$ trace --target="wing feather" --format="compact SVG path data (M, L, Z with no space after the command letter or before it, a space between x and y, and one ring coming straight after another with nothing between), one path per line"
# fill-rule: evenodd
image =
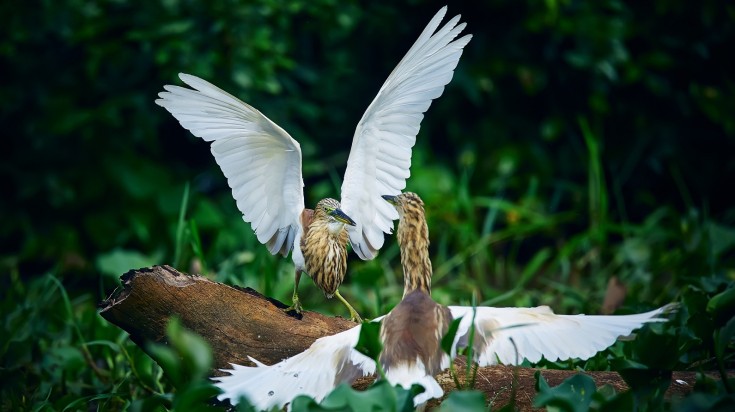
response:
M301 146L282 129L257 110L206 81L191 75L180 74L180 79L194 90L178 86L166 85L155 102L170 112L191 133L211 143L211 152L227 179L233 195L245 221L250 223L260 242L266 244L270 253L287 255L292 248L299 217L304 208L303 183L301 172Z
M465 27L464 23L458 24L460 16L456 16L443 26L439 26L447 11L445 6L435 15L385 82L357 125L342 188L342 209L356 222L356 226L348 228L353 249L363 259L372 259L384 242L383 232L390 233L394 227L392 221L399 217L394 208L380 208L385 202L380 195L397 195L405 186L406 180L410 175L411 155L424 113L429 108L431 101L442 94L445 86L451 79L463 49L471 38L470 34L455 40Z
M225 370L230 375L212 378L223 392L217 398L221 400L229 399L234 406L241 397L246 397L257 410L270 410L275 407L280 409L298 395L307 395L319 402L332 390L342 382L351 382L359 377L371 375L376 371L375 361L353 349L359 338L361 326L357 326L343 332L318 339L307 350L273 365L269 366L250 358L257 365L253 367L232 364L233 369Z
M573 358L586 359L610 346L621 336L625 336L646 323L668 321L662 316L676 309L676 304L670 304L656 310L640 314L615 316L557 315L546 306L531 308L504 308L478 307L475 320L476 330L486 344L480 350L477 361L482 366L500 363L508 365L519 364L524 358L537 363L542 357L553 361ZM463 317L455 341L466 342L472 317L472 307L449 307L454 318Z

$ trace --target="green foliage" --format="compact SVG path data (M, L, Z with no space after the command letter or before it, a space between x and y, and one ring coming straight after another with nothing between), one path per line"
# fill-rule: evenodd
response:
M548 410L570 412L603 411L620 411L625 410L630 411L635 410L633 399L629 392L617 394L611 386L604 386L598 389L590 376L583 374L576 374L566 379L556 387L551 388L538 370L535 374L537 395L534 401L534 407L543 407Z
M458 318L452 320L445 335L441 338L441 347L444 353L451 356L452 352L453 343L459 328L462 318Z
M596 386L594 380L590 377L586 375L580 374L575 375L567 379L558 386L553 388L550 387L539 371L535 373L536 383L536 389L538 393L534 401L534 407L553 407L553 409L571 412L581 412L589 410L589 407L592 400L592 396L596 391Z
M318 405L313 399L303 396L296 397L292 404L292 411L297 412L317 412L340 411L367 412L377 411L394 412L408 412L414 410L413 401L414 396L422 392L423 388L415 384L409 391L399 386L391 386L386 380L380 380L365 391L357 391L345 384L340 385L333 391Z
M167 340L170 346L152 345L147 348L155 361L129 339L126 333L102 319L97 313L88 294L72 300L60 281L50 274L24 283L14 276L2 308L7 315L2 325L2 370L2 410L62 410L66 411L87 410L92 406L101 410L183 410L200 411L211 410L206 403L219 392L208 380L212 359L211 350L202 339L183 328L176 319L167 326Z
M377 322L363 322L357 344L355 347L359 352L373 359L377 360L379 355L382 350L382 344L380 338L380 330L381 324Z
M164 84L176 84L179 71L201 76L257 107L294 136L302 145L307 207L326 195L336 197L355 124L391 70L439 5L422 2L290 1L269 0L196 2L173 0L150 2L69 0L62 2L5 2L0 5L0 64L9 80L0 84L0 113L6 137L0 171L5 185L0 210L0 366L2 410L110 410L197 409L212 392L203 382L204 349L188 352L187 345L202 346L174 325L170 348L151 347L162 367L98 314L95 305L119 284L118 276L131 268L163 262L287 301L292 293L293 264L268 253L239 215L225 180L203 142L193 137L153 101ZM434 272L432 297L444 304L471 304L474 292L482 304L518 306L550 305L559 313L599 313L608 279L616 275L629 291L619 313L642 311L679 299L684 305L669 326L646 327L634 342L621 342L587 361L541 362L540 367L621 371L635 389L603 400L591 399L589 407L601 410L731 408L733 382L701 377L693 395L671 405L660 396L670 370L724 371L735 366L732 323L735 274L735 210L729 198L735 167L735 85L731 46L735 40L735 8L727 2L526 1L452 4L448 13L462 13L473 36L458 67L454 80L426 114L414 151L408 189L420 193L427 205ZM386 313L402 296L397 243L389 237L378 258L365 263L351 256L347 281L339 290L368 318ZM328 301L308 282L302 282L300 296L305 308L344 315L340 302ZM472 395L451 395L452 402L471 405Z
M444 400L439 408L439 412L479 412L489 410L486 406L485 394L476 390L464 390L451 392L448 397Z

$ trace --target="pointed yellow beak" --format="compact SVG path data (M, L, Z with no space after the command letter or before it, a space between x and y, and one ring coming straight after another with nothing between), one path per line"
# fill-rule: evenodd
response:
M395 206L396 204L397 206L397 196L389 195L382 195L381 197L389 203Z
M351 226L355 226L356 224L353 219L352 219L347 215L340 209L335 209L329 214L333 217L338 221Z

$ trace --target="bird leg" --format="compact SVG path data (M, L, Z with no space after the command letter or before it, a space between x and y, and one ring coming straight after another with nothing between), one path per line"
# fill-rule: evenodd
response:
M301 313L303 309L299 299L297 291L298 291L298 287L301 275L301 271L297 268L295 271L295 275L294 290L292 298L292 306L291 306L282 310L285 312L294 311L299 314Z
M347 307L350 313L351 319L353 321L358 323L362 323L362 319L354 308L343 298L339 292L339 290L335 290L335 296Z

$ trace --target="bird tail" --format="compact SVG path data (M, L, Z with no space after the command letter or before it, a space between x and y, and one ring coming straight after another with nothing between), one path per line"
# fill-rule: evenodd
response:
M443 390L434 377L427 373L420 359L416 363L409 365L404 364L391 367L385 374L386 379L393 385L399 385L408 389L414 384L419 384L424 388L424 392L417 395L414 399L414 404L417 408L426 403L429 399L440 398L444 394Z

